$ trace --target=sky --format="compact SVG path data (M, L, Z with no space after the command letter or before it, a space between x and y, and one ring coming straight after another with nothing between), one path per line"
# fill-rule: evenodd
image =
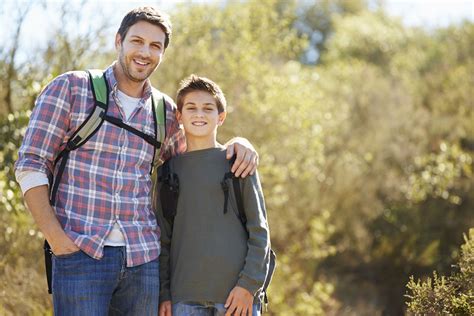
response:
M452 23L456 23L464 19L474 21L474 0L385 0L387 12L392 15L401 17L404 23L411 26L421 26L429 28L446 26Z
M371 0L377 2L383 2L387 11L390 15L400 17L406 26L417 26L429 29L446 26L467 19L474 22L474 0ZM34 3L32 9L28 12L26 22L22 30L22 37L23 41L20 46L20 54L24 54L34 49L48 38L54 29L62 25L57 13L60 8L62 1L54 0L44 0L40 1L28 0L3 0L0 6L0 15L3 19L0 23L0 43L9 43L7 36L11 36L14 32L12 21L4 18L6 12L23 8L29 3ZM84 9L82 21L87 21L87 23L79 23L79 31L84 31L91 26L91 21L98 18L109 17L111 25L118 27L123 16L132 8L142 5L155 5L168 12L175 4L191 2L195 3L212 2L222 2L222 0L157 0L153 1L133 0L102 0L99 5L94 1L90 1ZM81 1L79 0L68 0L68 5L77 6ZM47 3L47 11L40 3ZM104 8L103 12L97 12L100 7ZM113 13L107 16L108 11ZM239 0L226 0L230 2Z

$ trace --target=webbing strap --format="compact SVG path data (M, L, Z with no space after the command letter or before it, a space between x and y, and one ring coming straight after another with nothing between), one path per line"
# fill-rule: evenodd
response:
M237 177L233 176L232 179L233 186L235 194L236 202L238 210L239 216L239 218L242 224L246 230L247 232L246 222L247 224L247 218L245 214L243 203L242 199L243 199L240 186L240 179Z
M45 257L45 267L47 280L48 292L50 294L52 294L52 252L49 244L45 238L44 244L44 248L43 246Z
M70 151L69 149L64 149L58 157L58 158L62 156L61 162L56 176L54 178L50 193L50 201L52 206L56 205L55 204L58 187L68 159Z
M161 142L157 141L154 137L134 128L131 126L126 124L120 119L105 114L104 118L107 122L111 123L119 127L123 128L132 133L140 137L150 144L156 148L160 148L161 146Z

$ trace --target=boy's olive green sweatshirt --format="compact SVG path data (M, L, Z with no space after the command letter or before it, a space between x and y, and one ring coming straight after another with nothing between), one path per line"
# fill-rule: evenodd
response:
M229 201L226 214L224 211L224 192L221 185L224 176L230 169L229 161L225 157L225 149L211 148L186 153L173 158L170 162L174 173L179 177L179 194L177 210L172 231L163 216L160 200L156 203L158 220L161 232L160 277L160 302L170 300L174 303L185 301L210 301L216 303L225 303L229 293L237 285L249 290L257 299L268 270L270 242L264 200L260 182L257 174L242 179L241 184L244 207L247 218L247 233L237 216L238 212L231 181L227 179L229 186Z

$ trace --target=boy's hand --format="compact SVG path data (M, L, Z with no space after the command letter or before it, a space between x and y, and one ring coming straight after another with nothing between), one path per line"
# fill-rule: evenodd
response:
M163 301L159 306L159 316L172 316L172 306L171 301Z
M253 304L254 298L252 294L247 290L239 286L235 286L229 295L226 301L225 306L227 310L225 316L232 316L230 315L239 316L252 316Z
M234 163L232 166L231 170L235 175L237 177L245 177L249 174L253 175L257 168L259 159L258 154L252 145L246 138L237 137L232 139L226 144L227 148L227 159L230 159L235 153L237 155Z

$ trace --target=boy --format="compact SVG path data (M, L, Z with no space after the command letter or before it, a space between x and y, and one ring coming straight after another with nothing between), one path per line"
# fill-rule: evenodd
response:
M241 180L243 203L247 220L245 228L239 218L233 190L225 194L221 186L225 174L229 172L229 163L226 159L225 150L216 140L217 128L224 123L226 115L226 101L220 88L209 79L192 75L183 81L177 95L177 121L183 125L186 137L187 152L173 158L168 162L169 170L179 178L179 194L174 219L170 220L161 207L161 203L157 203L158 219L162 231L160 263L160 316L213 315L259 315L261 290L268 270L269 261L270 241L263 196L259 179L256 174ZM159 185L163 186L163 167L160 171L162 177Z

